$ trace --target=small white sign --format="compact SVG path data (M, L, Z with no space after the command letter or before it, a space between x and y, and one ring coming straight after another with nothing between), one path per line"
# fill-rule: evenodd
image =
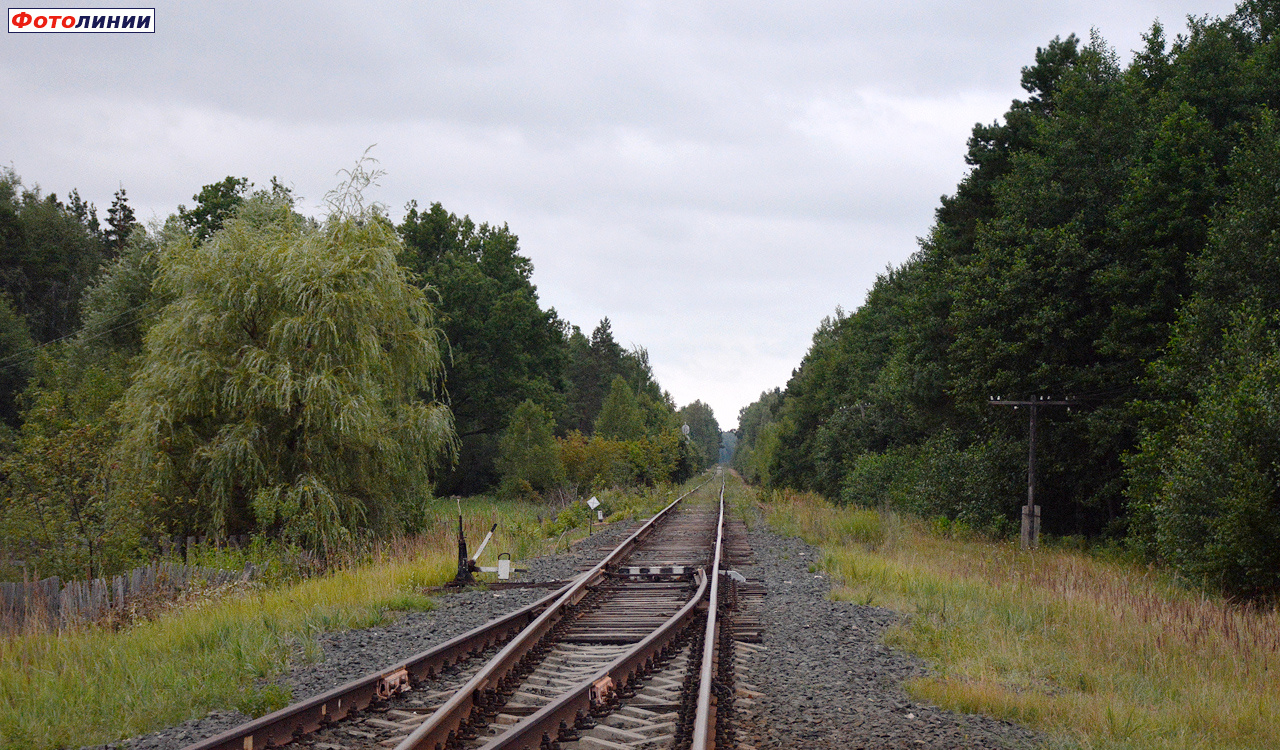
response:
M603 521L603 511L598 509L597 513L597 517L599 521Z
M593 496L587 501L587 505L593 510L599 507L600 503L597 498Z

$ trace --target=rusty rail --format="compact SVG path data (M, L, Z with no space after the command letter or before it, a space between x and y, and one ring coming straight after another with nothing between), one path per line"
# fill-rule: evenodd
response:
M364 676L332 690L264 716L216 736L189 746L186 750L253 750L285 744L299 734L314 732L326 723L341 719L354 710L362 710L376 699L383 699L407 686L410 679L424 679L474 653L507 639L524 628L568 589L571 584L529 605L485 624L378 672Z
M411 688L414 683L439 675L442 670L486 649L503 643L507 644L491 662L398 748L441 748L452 732L456 732L480 701L537 642L575 604L585 596L587 588L607 578L611 567L632 553L655 528L673 515L679 503L709 483L710 479L678 497L597 564L570 583L531 604L391 666L242 725L216 736L189 746L184 750L252 750L280 746ZM677 621L686 622L700 600L696 597L662 629L647 637L641 644L659 644L651 653L661 652L672 640L664 635ZM639 670L645 669L652 660L648 657L635 661L623 656L607 668L624 684ZM700 591L704 591L709 581L700 573ZM589 699L603 697L594 693Z
M698 607L707 594L708 579L701 570L696 575L700 586L683 608L633 648L572 690L525 719L502 735L483 745L480 750L520 750L540 747L561 736L570 728L580 728L595 709L608 704L615 693L629 685L640 674L648 670L673 643L696 615Z
M582 574L533 622L511 641L478 673L428 719L397 746L395 750L443 750L477 706L486 699L483 691L496 691L498 687L536 647L542 639L586 594L588 586L605 578L609 566L627 556L663 521L670 517L679 503L708 483L704 482L671 503L636 531L595 566Z

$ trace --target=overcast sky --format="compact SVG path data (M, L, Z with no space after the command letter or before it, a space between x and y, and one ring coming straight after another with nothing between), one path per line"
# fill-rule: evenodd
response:
M993 122L1021 95L1020 71L1052 37L1099 31L1126 63L1158 17L1171 37L1184 29L1187 15L1226 16L1234 4L1220 0L1037 2L430 2L375 4L155 1L155 34L6 34L0 59L0 163L11 165L26 182L63 196L73 187L104 212L121 184L141 218L163 218L205 185L235 174L265 186L273 175L294 188L308 214L369 145L387 173L374 195L398 222L411 198L486 222L508 224L533 262L541 301L588 332L607 315L621 344L647 347L659 381L681 406L698 398L711 405L725 430L761 391L784 385L823 316L859 306L877 273L906 259L929 228L939 199L963 177L965 142L974 122Z

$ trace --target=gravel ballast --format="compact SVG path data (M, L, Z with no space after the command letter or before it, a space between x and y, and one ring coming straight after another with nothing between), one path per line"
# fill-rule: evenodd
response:
M741 571L765 584L768 592L760 613L764 649L751 658L748 680L765 694L742 741L754 741L759 747L851 750L861 748L1023 748L1041 745L1043 738L1027 729L984 717L957 714L912 701L901 687L903 681L925 674L923 661L880 644L882 631L903 619L891 610L828 600L830 583L825 574L808 571L820 554L804 542L758 529L749 534L756 564ZM300 701L422 651L549 593L549 589L512 589L493 591L475 589L440 596L433 611L406 614L389 626L320 635L323 662L299 666L279 680ZM517 562L531 571L521 578L543 581L565 579L586 567L634 529L633 524L614 524L576 545L570 553ZM250 719L236 712L218 711L199 719L122 743L132 750L174 750L223 732Z
M755 564L742 570L750 579L762 582L768 590L760 614L764 650L751 657L748 680L764 693L753 730L760 747L850 750L892 748L1029 748L1043 744L1043 738L1028 729L982 716L959 714L913 701L902 688L902 682L927 674L922 660L881 644L883 630L904 621L903 616L888 609L829 600L830 581L826 573L809 571L822 553L800 540L757 529L749 534Z

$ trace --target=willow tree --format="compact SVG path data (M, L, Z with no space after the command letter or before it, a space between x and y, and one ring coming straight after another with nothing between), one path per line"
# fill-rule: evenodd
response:
M330 217L318 224L293 212L287 196L260 192L244 203L222 229L201 243L180 239L164 248L156 281L157 293L171 299L147 334L143 358L123 405L125 466L154 482L167 503L159 519L176 530L233 533L261 530L324 549L360 531L383 532L402 524L429 493L432 470L452 455L456 441L449 409L434 399L442 368L441 336L433 324L433 307L396 259L401 242L379 207L365 208L358 191L372 179L359 165L344 189L330 197Z

